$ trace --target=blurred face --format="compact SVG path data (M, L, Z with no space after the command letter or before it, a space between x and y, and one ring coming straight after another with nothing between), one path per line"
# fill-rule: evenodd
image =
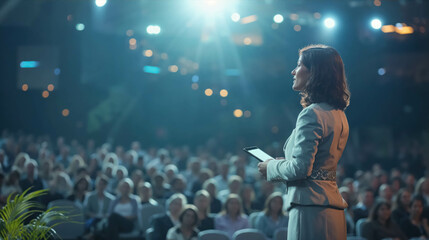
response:
M283 206L283 202L282 198L278 197L276 197L271 200L270 205L271 212L275 212L275 213L279 212L282 208Z
M410 192L406 191L401 195L401 199L400 200L402 205L404 206L408 206L410 204L411 196Z
M174 200L170 203L169 208L170 213L174 216L178 216L180 212L182 209L182 200L179 198L178 198Z
M195 204L197 208L201 211L206 211L209 206L210 202L210 200L206 197L202 195L200 196L199 197L195 199Z
M144 200L150 199L152 196L152 190L149 188L145 186L144 186L140 188L141 198Z
M104 191L107 185L107 183L105 181L102 180L98 181L96 188L97 186L97 190L102 191Z
M365 192L363 200L363 202L365 206L370 206L368 207L372 206L372 205L374 201L374 196L372 192L366 191L368 192Z
M386 221L390 218L391 211L390 210L387 205L383 204L378 210L377 212L379 220Z
M302 63L302 56L300 56L298 60L296 68L290 73L294 76L293 79L294 79L292 89L296 91L303 91L305 88L307 83L310 76L310 72L308 68Z
M186 210L183 216L182 223L185 226L192 226L196 223L197 219L197 217L193 211L191 210Z
M230 215L237 215L239 212L241 206L239 200L235 199L230 199L227 204L226 208L226 212Z
M124 182L123 182L119 188L119 192L122 194L120 195L127 196L129 195L131 191L130 186L128 183Z
M422 214L423 210L423 203L419 200L415 200L412 204L410 209L411 215L418 216L420 216Z
M429 180L427 180L423 182L422 187L422 191L425 195L429 195Z
M124 174L122 170L118 170L116 173L117 179L122 179L124 176Z

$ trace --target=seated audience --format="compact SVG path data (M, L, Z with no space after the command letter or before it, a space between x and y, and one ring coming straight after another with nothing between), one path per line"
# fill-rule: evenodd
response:
M169 229L166 240L198 240L198 234L199 230L197 228L199 221L198 217L197 208L193 205L186 205L179 215L179 224Z
M223 211L215 217L215 229L223 231L227 233L230 238L232 238L233 234L238 230L249 228L249 223L247 217L243 212L241 199L240 199L239 195L232 193L227 197L225 202L223 206Z
M118 195L111 203L109 208L109 212L107 232L107 237L112 240L119 239L119 233L131 232L135 227L138 222L138 215L140 208L140 200L137 196L132 194L131 190L133 187L133 183L130 178L125 178L118 184Z
M270 195L267 199L265 203L265 207L263 211L257 218L255 223L256 229L257 229L264 233L267 238L272 239L274 235L275 230L279 228L288 227L289 218L284 214L283 209L283 199L282 194L278 192L274 192L274 193Z
M164 214L160 214L153 216L151 223L152 227L154 230L152 240L162 240L166 239L166 235L169 229L179 224L179 216L182 210L187 203L186 197L182 193L178 193L172 195L166 202L166 206L167 212Z
M380 240L386 238L390 238L404 240L408 238L405 235L400 229L400 227L391 220L391 216L390 205L386 202L378 202L372 209L369 217L367 222L363 223L362 226L361 235L368 240Z
M201 231L212 229L214 229L214 217L210 216L210 194L205 190L200 190L195 194L194 203L198 210L199 223L198 228Z
M417 195L411 200L410 207L410 212L409 217L406 217L401 220L400 225L402 230L409 239L414 238L427 239L429 236L429 226L428 219L422 217L424 203L424 199L421 195Z

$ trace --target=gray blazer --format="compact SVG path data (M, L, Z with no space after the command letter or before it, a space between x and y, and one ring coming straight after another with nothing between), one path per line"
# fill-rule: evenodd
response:
M336 109L325 103L316 103L304 108L299 115L296 123L296 127L286 142L284 148L285 160L273 160L268 163L267 170L267 179L270 181L282 181L286 182L287 194L285 203L288 210L294 204L300 205L327 206L342 209L346 208L347 204L341 196L335 181L323 180L324 173L329 172L335 176L336 167L346 145L349 133L349 127L344 111ZM316 181L312 176L318 176Z
M99 205L97 193L98 192L94 191L89 193L88 193L85 199L84 204L84 212L87 218L88 216L89 218L89 213L93 213L97 214L99 210ZM111 202L114 200L114 196L106 191L104 192L105 196L105 197L103 201L103 206L102 213L105 215L109 214L108 213Z

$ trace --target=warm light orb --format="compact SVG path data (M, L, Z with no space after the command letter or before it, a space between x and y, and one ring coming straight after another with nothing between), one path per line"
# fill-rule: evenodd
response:
M42 92L42 97L44 98L48 98L49 96L49 92L45 90L45 91Z
M47 88L48 90L48 91L52 92L54 89L54 85L53 84L49 84Z
M65 117L69 116L70 112L68 109L63 109L62 111L62 115Z
M236 118L239 118L243 116L243 111L240 109L235 109L233 113Z
M29 89L28 84L23 84L22 87L22 91L25 91L23 92L28 91L28 87Z
M177 72L178 70L178 66L176 65L170 65L168 69L170 72Z
M153 55L153 51L151 50L145 50L144 52L144 56L147 57L152 57Z
M228 91L224 89L223 88L220 92L220 96L223 97L227 97L228 95Z
M212 96L213 92L213 90L209 88L205 90L205 95L208 96Z

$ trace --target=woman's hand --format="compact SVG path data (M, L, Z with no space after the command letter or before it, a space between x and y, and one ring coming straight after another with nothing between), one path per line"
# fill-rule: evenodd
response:
M267 166L269 161L273 160L274 159L270 159L263 162L260 162L258 165L258 170L264 179L267 179Z

